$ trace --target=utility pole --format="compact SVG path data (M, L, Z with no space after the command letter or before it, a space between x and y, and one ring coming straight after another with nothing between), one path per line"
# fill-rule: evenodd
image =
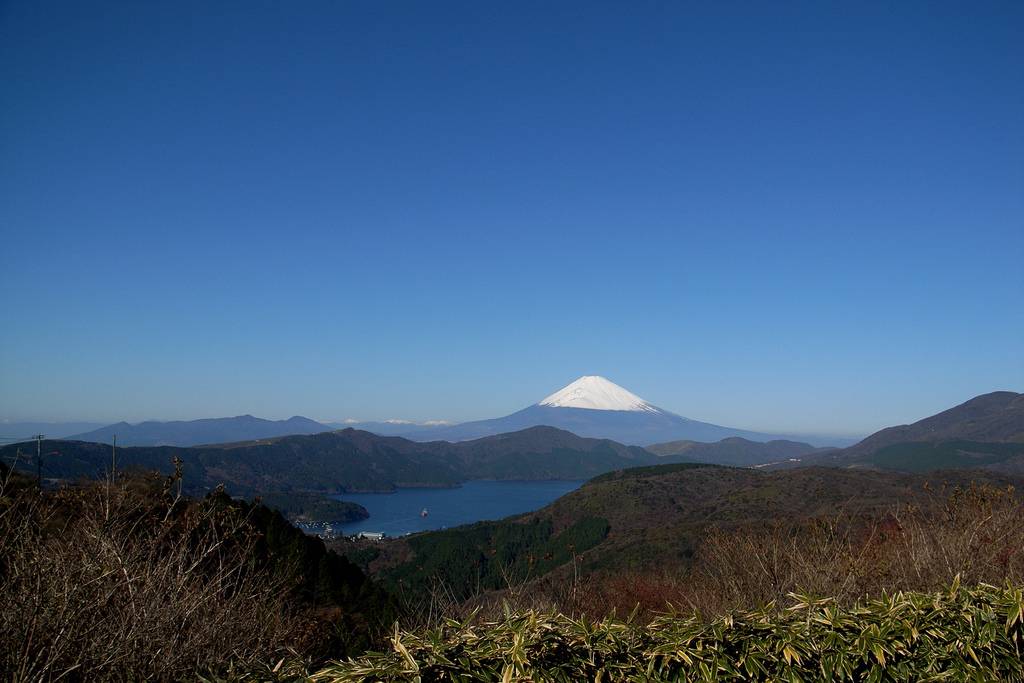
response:
M41 449L41 442L46 437L42 434L38 434L33 437L37 440L37 483L41 490L41 472L42 468Z
M116 480L116 434L113 435L111 457L111 468L106 479L105 513L105 517L109 522L110 516L110 495L112 486Z

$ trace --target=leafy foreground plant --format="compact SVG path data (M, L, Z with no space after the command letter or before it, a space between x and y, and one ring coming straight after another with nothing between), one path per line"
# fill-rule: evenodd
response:
M949 590L934 594L897 593L841 609L833 600L790 594L795 602L782 610L774 605L705 622L698 617L664 616L648 624L612 618L596 622L537 612L508 613L500 621L476 624L450 621L438 629L419 634L394 633L392 650L334 664L311 677L319 683L380 680L451 681L707 681L754 680L961 681L1024 680L1020 643L1024 629L1024 596L1019 586L963 588L957 580Z

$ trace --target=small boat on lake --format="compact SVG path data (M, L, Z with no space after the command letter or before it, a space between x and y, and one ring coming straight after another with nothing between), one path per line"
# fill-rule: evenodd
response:
M422 518L426 518L429 514L427 509L423 508L420 513L420 517Z

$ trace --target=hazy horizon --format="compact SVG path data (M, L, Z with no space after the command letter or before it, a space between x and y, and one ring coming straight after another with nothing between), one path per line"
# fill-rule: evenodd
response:
M70 423L91 423L104 426L121 422L134 424L153 421L162 422L235 417L248 415L269 420L286 420L292 417L303 417L327 424L343 425L349 423L356 425L372 422L406 422L419 425L435 422L451 424L503 416L537 403L533 402L508 409L502 414L481 415L459 420L452 420L441 418L412 419L396 416L363 418L345 417L341 418L321 417L298 413L274 415L262 415L246 411L231 413L175 417L149 417L130 419L119 418L113 419L105 418L41 419L30 418L20 419L5 417L0 418L0 425L15 423L63 424ZM934 409L930 412L882 423L859 430L828 430L814 426L785 428L765 427L755 424L741 424L726 420L718 423L727 426L783 435L805 434L812 435L861 438L881 429L899 424L908 424L959 404L975 396L973 395L960 401ZM692 419L707 421L700 415L683 415ZM667 406L658 406L672 412L678 412ZM994 389L991 391L1015 391L1012 389ZM987 391L976 395L991 393Z

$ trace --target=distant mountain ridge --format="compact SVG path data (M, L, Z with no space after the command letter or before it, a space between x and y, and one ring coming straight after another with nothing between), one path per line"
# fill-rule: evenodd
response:
M521 430L534 426L545 425L569 431L580 436L609 439L625 444L641 446L679 440L714 442L730 437L739 437L754 441L775 441L781 436L722 426L690 419L657 407L609 380L599 376L583 376L537 403L504 417L467 422L447 427L411 428L398 434L413 440L434 440L459 441ZM849 441L839 439L845 446ZM836 445L822 442L818 445Z
M68 436L51 434L63 438L109 443L116 433L119 444L127 446L191 446L269 438L293 434L309 434L347 428L366 430L382 436L399 436L418 442L442 440L452 442L471 440L541 426L556 427L584 437L609 439L624 444L638 446L682 440L712 442L733 437L762 442L790 438L820 446L847 446L853 441L840 437L808 436L790 437L722 426L687 418L658 407L603 377L588 374L532 405L504 417L451 424L441 421L418 423L400 420L330 423L322 423L299 416L279 421L265 420L248 415L234 417L168 422L151 421L135 424L123 422Z
M336 430L347 429L353 429L370 432L383 436L400 436L412 430L427 432L431 430L445 428L453 425L454 423L443 421L417 422L405 420L361 421L350 420L343 422L333 422L325 423L328 428Z
M248 415L234 417L162 422L150 421L134 424L122 422L91 431L66 437L69 441L74 440L110 443L116 434L119 446L192 446L263 439L296 434L309 434L330 431L331 427L305 417L295 416L285 420L268 420Z

